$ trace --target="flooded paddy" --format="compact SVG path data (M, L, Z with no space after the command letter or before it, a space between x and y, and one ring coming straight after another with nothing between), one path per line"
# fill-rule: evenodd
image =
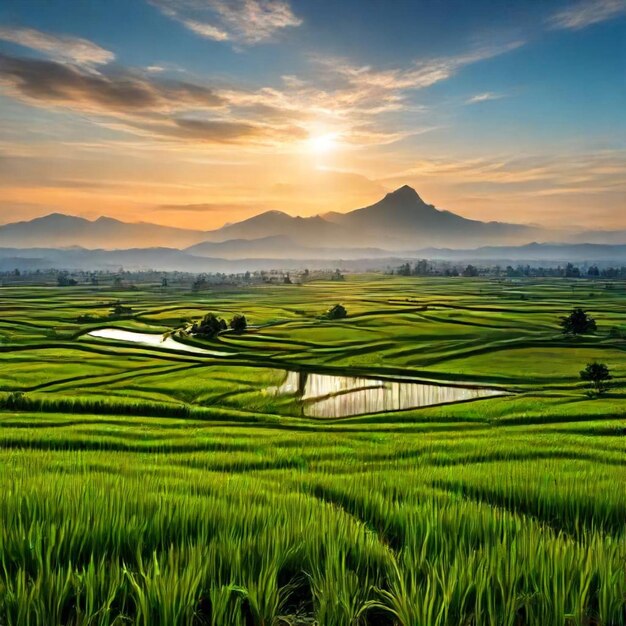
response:
M354 377L290 371L281 386L274 389L277 394L294 394L302 401L304 414L313 417L332 418L402 410L489 397L506 395L506 391L490 388L444 385Z
M418 408L435 405L505 395L506 391L491 388L456 385L446 385L408 381L404 381L303 372L286 370L284 382L280 386L269 388L270 393L278 395L293 395L302 407L302 413L307 416L322 418L337 418ZM216 351L182 343L169 336L110 328L89 331L88 336L182 352L218 357L232 356L232 353Z
M145 333L124 330L113 328L103 328L86 333L88 336L118 341L135 343L141 345L183 352L203 354L210 356L230 356L232 353L210 350L182 343L171 337L167 337L161 334Z

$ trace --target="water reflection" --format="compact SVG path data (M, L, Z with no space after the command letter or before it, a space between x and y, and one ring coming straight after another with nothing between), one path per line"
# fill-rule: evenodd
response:
M279 394L295 394L303 403L303 410L305 415L316 417L345 417L355 415L400 410L501 395L507 393L496 389L438 385L409 382L388 381L377 379L337 376L322 374L291 371L287 373L284 383L274 391Z
M93 337L108 339L118 341L136 343L142 345L161 348L183 352L202 354L213 356L230 356L230 353L210 350L182 343L177 341L171 337L159 334L136 332L113 328L104 328L91 331L87 334Z

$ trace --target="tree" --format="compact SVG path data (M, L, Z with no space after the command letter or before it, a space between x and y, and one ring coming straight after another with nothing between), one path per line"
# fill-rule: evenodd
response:
M232 330L236 333L241 333L245 331L247 327L247 321L245 316L241 314L236 314L231 320L229 325Z
M397 274L401 276L410 276L411 274L411 268L409 263L406 263L397 268Z
M340 270L338 269L336 269L334 273L331 277L331 280L336 281L341 281L345 280L344 276L342 275Z
M132 315L133 311L132 307L128 307L124 305L119 301L111 304L110 317L115 318L128 315Z
M470 264L468 264L466 268L463 271L462 275L465 277L474 277L478 276L478 269L474 266Z
M57 280L58 286L62 287L67 286L76 286L78 283L74 278L70 277L67 272L63 272L58 275Z
M568 316L561 318L560 324L562 328L562 333L570 335L577 335L594 332L597 328L595 320L591 317L581 308L574 308Z
M606 364L595 362L587 363L585 369L580 371L580 378L584 381L590 382L594 390L596 395L602 395L608 388L608 382L612 377Z
M204 337L211 338L215 337L220 332L227 329L226 321L212 313L208 313L198 322L194 323L190 330L192 334Z
M347 317L347 311L345 307L340 304L337 304L332 307L326 312L326 318L332 320L342 319Z
M425 276L431 273L431 269L430 265L426 259L422 259L415 263L414 274L418 276Z

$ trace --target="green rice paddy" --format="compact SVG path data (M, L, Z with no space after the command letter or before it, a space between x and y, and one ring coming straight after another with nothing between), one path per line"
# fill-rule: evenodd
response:
M363 274L343 281L219 290L197 293L145 285L128 292L95 287L4 287L0 293L0 626L119 626L123 625L300 626L624 626L626 622L626 342L610 329L626 330L626 284L613 281L425 279ZM512 395L412 410L339 419L302 418L295 399L267 392L283 380L285 367L329 373L395 377L499 387ZM227 318L242 312L253 327L243 335L227 334L203 345L232 355L216 358L86 337L90 330L107 327L161 333L210 311ZM590 399L577 373L592 359L607 363L614 378L605 397ZM596 334L570 339L562 336L557 322L575 306L583 306L599 323ZM129 319L105 321L112 300L134 308ZM338 301L347 306L347 320L321 320L319 315ZM99 322L76 323L84 313L102 317Z

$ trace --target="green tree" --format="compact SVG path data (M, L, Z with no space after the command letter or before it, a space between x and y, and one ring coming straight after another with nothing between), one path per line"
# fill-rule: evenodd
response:
M594 332L597 327L595 320L591 317L581 308L574 308L568 316L561 318L560 324L562 328L562 333L570 335L577 335Z
M606 392L608 388L608 382L612 377L606 364L595 362L591 362L586 365L585 369L580 371L580 378L584 381L591 383L596 395L600 395Z
M230 327L234 332L238 333L242 333L246 330L247 326L247 321L245 316L241 314L236 314L230 321Z
M207 313L200 321L193 324L190 331L191 333L202 337L213 338L220 332L227 329L226 321L212 313Z
M332 320L342 319L347 317L347 311L345 307L341 304L337 304L327 310L325 317Z

